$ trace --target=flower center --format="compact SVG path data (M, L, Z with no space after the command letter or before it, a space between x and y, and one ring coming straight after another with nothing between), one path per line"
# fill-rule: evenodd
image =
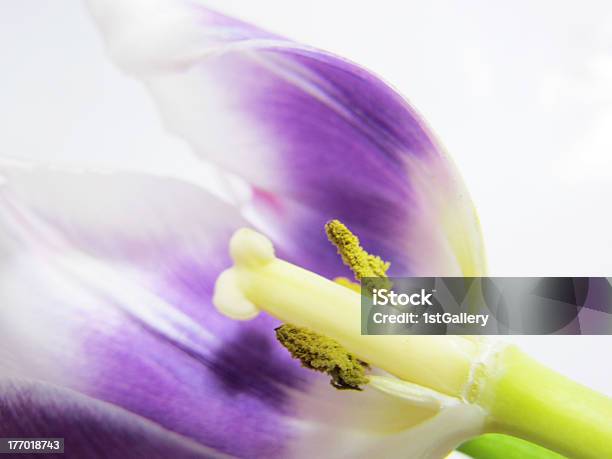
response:
M354 290L275 257L272 243L264 236L250 229L241 229L236 232L230 242L230 252L235 265L222 273L217 281L213 302L222 313L235 320L247 320L253 318L262 310L293 326L306 329L332 340L357 360L385 370L403 380L456 397L463 397L469 387L474 365L481 353L479 341L458 336L361 336L360 294ZM389 265L378 258L358 250L359 243L340 222L327 226L328 234L349 266L354 269L358 279L366 272L385 273ZM314 355L301 349L305 355Z

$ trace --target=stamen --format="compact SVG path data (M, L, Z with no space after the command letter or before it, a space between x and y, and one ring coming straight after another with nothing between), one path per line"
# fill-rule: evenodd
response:
M336 341L305 328L289 324L285 324L275 329L277 338L284 347L291 353L292 357L299 359L304 367L327 374L332 377L331 385L337 389L346 390L362 390L360 386L368 383L368 378L365 373L368 365L355 357Z
M364 278L387 278L386 273L391 264L382 260L379 256L371 255L361 247L358 237L351 232L347 227L338 220L332 220L327 223L325 227L328 238L332 244L336 247L344 262L354 273L356 280L363 282ZM378 287L386 288L378 283Z

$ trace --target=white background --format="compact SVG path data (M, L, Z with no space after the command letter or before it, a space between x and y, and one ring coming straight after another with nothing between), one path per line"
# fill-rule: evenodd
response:
M414 1L354 1L210 0L203 3L298 40L341 54L375 71L407 97L425 117L458 164L481 215L492 275L612 275L612 2L606 1ZM96 31L79 1L19 0L0 5L0 154L17 157L46 158L68 162L75 160L182 175L195 170L184 142L165 135L151 100L139 84L120 75L107 59ZM611 337L521 337L516 339L532 354L575 379L612 395Z

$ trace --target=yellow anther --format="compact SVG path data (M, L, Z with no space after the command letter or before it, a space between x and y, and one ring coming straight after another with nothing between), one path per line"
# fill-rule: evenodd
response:
M306 328L288 324L284 324L276 329L276 337L291 354L293 358L299 359L304 367L328 374L332 377L331 384L338 389L361 390L360 386L368 383L368 378L365 373L368 366L348 351L336 341Z
M386 277L386 273L389 268L390 263L384 261L378 256L371 255L361 247L358 237L353 234L344 224L337 220L332 220L326 224L325 230L330 241L335 245L344 262L353 272L356 279L360 281L364 278L369 277Z
M390 282L379 280L387 277L386 273L391 264L382 260L379 256L371 255L361 247L358 237L351 232L345 225L338 220L332 220L327 223L325 227L328 238L332 244L336 247L344 262L353 272L356 280L360 281L364 285L365 279L374 278L378 278L374 285L365 285L369 291L372 287L383 288L391 288Z

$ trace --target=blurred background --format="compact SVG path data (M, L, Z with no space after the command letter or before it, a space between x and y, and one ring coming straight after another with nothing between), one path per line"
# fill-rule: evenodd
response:
M397 1L357 2L353 1L201 0L203 4L297 40L343 55L379 74L405 96L422 113L458 165L480 213L492 275L505 276L612 276L612 31L612 1L538 1L493 2L472 0ZM76 0L53 1L19 0L0 5L0 154L20 158L42 158L58 162L141 170L198 180L198 168L185 143L166 134L151 99L140 84L122 75L107 58L101 40L82 3ZM547 364L592 387L612 395L612 365L601 357L612 348L612 337L512 337Z

